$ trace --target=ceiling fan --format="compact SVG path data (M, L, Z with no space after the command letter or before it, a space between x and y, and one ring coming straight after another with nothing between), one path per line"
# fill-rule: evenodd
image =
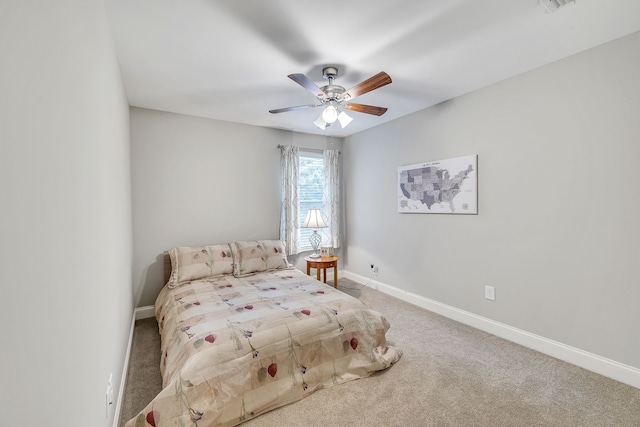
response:
M386 112L388 108L348 102L352 99L391 83L391 78L387 73L381 72L347 90L341 86L332 83L337 76L339 70L335 67L329 66L323 69L323 77L329 81L328 85L319 87L303 74L291 74L287 76L317 97L318 104L301 105L271 110L268 111L273 114L322 106L326 106L322 113L314 123L318 127L323 130L337 120L344 129L353 119L343 110L349 110L379 116Z

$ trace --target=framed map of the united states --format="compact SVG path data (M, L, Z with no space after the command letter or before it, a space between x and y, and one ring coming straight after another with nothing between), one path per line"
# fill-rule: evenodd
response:
M398 213L441 213L464 214L477 214L477 155L466 156L398 167Z

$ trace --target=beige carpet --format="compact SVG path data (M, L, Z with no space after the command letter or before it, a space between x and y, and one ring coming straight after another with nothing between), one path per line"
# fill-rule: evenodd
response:
M496 426L640 426L640 390L563 362L464 325L347 280L340 280L339 288L365 302L383 314L392 325L387 335L389 342L403 350L402 359L388 370L369 377L319 391L301 401L270 412L243 424L248 427L316 426ZM159 339L154 318L136 322L129 374L123 402L122 423L137 414L160 390L161 382L159 371Z

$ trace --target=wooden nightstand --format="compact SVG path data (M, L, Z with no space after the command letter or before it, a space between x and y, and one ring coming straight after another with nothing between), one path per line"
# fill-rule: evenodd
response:
M317 280L320 281L320 271L323 270L324 272L324 283L326 283L326 272L327 268L334 268L334 288L337 288L338 280L338 264L339 256L326 256L313 258L313 257L308 256L304 258L307 263L307 275L310 275L311 268L315 268L317 275Z

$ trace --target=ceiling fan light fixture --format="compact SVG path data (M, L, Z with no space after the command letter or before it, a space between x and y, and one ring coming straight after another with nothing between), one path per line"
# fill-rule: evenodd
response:
M325 130L327 126L327 124L323 118L323 112L313 123L313 124L322 130Z
M341 127L344 128L353 120L353 118L343 111L340 113L337 118L340 123Z
M321 117L325 122L330 123L334 123L338 118L338 113L337 108L333 105L328 105L323 112L321 116Z

